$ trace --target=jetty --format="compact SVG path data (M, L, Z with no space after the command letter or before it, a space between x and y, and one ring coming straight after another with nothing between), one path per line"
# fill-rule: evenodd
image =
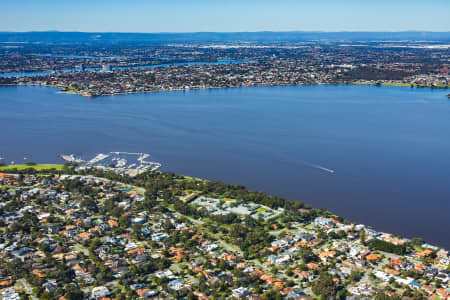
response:
M77 163L79 168L88 168L93 167L115 172L121 174L127 174L130 176L135 176L149 170L154 171L158 170L161 166L159 162L147 161L151 154L134 152L122 152L114 151L107 154L101 153L98 154L93 158L87 161L76 157L74 154L66 155L64 154L59 156L65 161L71 163ZM137 156L137 158L125 158L122 156Z
M94 165L104 160L109 157L111 156L107 154L99 153L101 154L97 154L94 158L87 162L89 163L86 164L90 165Z

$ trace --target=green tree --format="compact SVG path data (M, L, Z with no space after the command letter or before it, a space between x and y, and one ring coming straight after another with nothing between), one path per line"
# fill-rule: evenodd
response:
M359 271L355 270L353 270L350 275L348 279L348 280L352 282L356 282L360 280L362 277L363 273Z
M284 298L282 296L278 291L271 289L267 291L263 294L263 296L264 300L280 300Z
M84 299L84 295L82 291L77 287L73 285L68 285L65 289L65 295L64 295L67 300L80 300Z
M321 273L319 279L318 279L313 283L312 288L313 292L317 295L324 297L326 299L334 299L336 296L337 292L336 285L333 280L333 278L330 274L323 272L325 273Z
M361 244L365 245L366 240L366 236L365 231L360 231L359 236Z

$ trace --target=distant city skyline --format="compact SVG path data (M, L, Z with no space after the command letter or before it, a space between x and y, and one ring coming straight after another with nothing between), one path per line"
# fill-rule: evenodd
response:
M403 0L390 1L382 0L369 2L352 0L337 1L333 0L312 1L286 0L275 1L261 0L225 0L221 1L209 0L199 0L185 1L179 0L159 1L130 0L126 1L116 0L80 0L72 2L49 0L34 1L30 0L7 0L0 7L0 31L46 31L50 30L67 31L100 32L227 32L258 31L405 31L413 30L424 31L450 31L450 0L409 1Z

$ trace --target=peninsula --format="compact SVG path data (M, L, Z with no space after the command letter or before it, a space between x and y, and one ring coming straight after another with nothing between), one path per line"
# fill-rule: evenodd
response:
M56 47L38 43L20 43L8 42L7 47L0 47L0 85L37 85L57 87L65 92L91 97L162 91L259 86L334 84L357 84L439 88L448 89L450 77L449 73L450 45L445 37L442 41L419 41L413 40L399 41L325 40L297 40L257 41L225 40L221 42L193 41L176 42L163 40L158 43L150 41L137 43L124 40L121 47L110 41L105 41L99 45L88 42L61 43Z
M148 170L132 176L123 173L124 164L117 160L106 169L98 163L102 160L98 159L88 165L79 166L71 163L55 166L30 165L26 167L0 167L0 276L4 299L32 298L49 299L102 299L106 298L125 299L256 299L261 296L265 299L344 299L355 297L382 299L423 298L448 299L450 256L446 249L425 243L421 238L408 239L378 231L368 226L353 223L327 211L313 208L304 203L248 190L240 186L182 176L171 173Z

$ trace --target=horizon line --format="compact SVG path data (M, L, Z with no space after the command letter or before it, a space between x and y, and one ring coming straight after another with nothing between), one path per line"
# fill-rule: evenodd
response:
M422 30L418 30L413 29L409 30L389 31L354 30L327 31L319 30L273 30L239 31L188 31L184 32L172 31L145 32L127 31L92 31L62 30L38 30L20 31L0 30L0 33L65 33L109 33L132 34L172 34L215 33L450 33L450 31L442 31Z

